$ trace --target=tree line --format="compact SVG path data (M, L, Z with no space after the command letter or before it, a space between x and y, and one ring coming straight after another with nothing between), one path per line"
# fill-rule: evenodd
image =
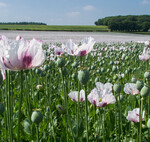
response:
M150 15L130 15L124 16L118 15L120 16L113 16L107 17L100 19L98 19L95 23L95 25L104 25L108 26L109 29L111 29L111 31L126 31L130 32L139 31L147 32L150 28Z
M39 22L0 22L0 25L47 25L47 24Z

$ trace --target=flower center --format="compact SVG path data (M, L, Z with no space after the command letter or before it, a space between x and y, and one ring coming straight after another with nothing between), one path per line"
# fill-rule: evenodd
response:
M27 68L31 65L32 61L32 57L30 56L25 55L23 58L23 65Z
M85 56L86 54L86 50L84 50L80 52L81 57L82 56Z
M102 100L102 98L99 98L99 102L103 101Z

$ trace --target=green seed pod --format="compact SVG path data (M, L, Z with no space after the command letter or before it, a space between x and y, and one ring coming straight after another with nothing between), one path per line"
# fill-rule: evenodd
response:
M110 71L109 67L107 70L107 73L111 72Z
M100 81L98 77L95 78L95 83Z
M111 83L112 81L112 79L108 78L110 79L106 79L108 80L106 81Z
M91 67L91 70L94 70L96 68L93 64Z
M125 74L128 74L130 72L127 70L125 70Z
M150 130L150 117L147 122L147 126Z
M136 83L137 82L137 78L133 77L132 77L131 81L132 83Z
M80 70L78 73L78 77L79 81L83 84L86 84L90 78L89 73L87 70Z
M31 133L31 125L29 121L28 120L24 120L23 123L24 131L28 134L30 135Z
M39 123L43 120L43 116L40 111L34 111L31 116L31 121L36 124L39 125Z
M118 76L114 75L113 78L113 79L115 82L118 78Z
M117 83L118 84L114 84L113 89L115 93L119 94L121 91L121 85Z
M65 65L65 61L64 58L58 58L56 61L56 65L59 67L63 67Z
M127 55L125 58L126 61L130 59L129 58Z
M2 115L4 113L5 109L4 104L3 106L0 102L0 115Z
M140 93L142 97L146 97L149 93L149 88L146 86L145 86L141 89Z
M101 71L101 73L105 72L105 70L102 66Z
M117 67L115 66L113 66L112 69L113 72L116 72L117 71Z
M144 73L144 78L148 79L149 81L150 77L150 71L149 73L148 71Z
M60 113L65 114L66 111L65 110L63 106L59 104L57 105L56 106L57 109Z
M136 83L136 88L140 91L144 85L144 82L141 80L137 80Z

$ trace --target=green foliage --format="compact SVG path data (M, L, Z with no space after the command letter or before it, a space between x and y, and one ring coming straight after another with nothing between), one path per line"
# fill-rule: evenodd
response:
M97 25L104 25L108 26L111 30L112 31L126 31L130 32L141 31L147 32L150 28L150 15L138 15L140 16L132 15L128 15L126 16L116 16L106 17L101 19L97 19L99 20L94 23Z
M116 104L110 104L102 108L96 107L88 102L88 120L89 142L120 141L138 141L139 135L139 123L136 124L131 122L126 119L129 111L139 107L140 94L138 95L128 95L124 93L124 83L137 82L137 79L142 79L144 83L137 83L139 88L145 84L149 86L147 80L144 80L144 73L150 70L149 61L140 61L138 56L141 54L145 45L140 43L135 43L132 42L128 43L96 43L94 47L94 51L90 53L85 57L82 58L73 56L63 56L66 62L65 67L66 71L63 73L64 77L64 82L62 80L59 68L55 63L58 57L53 61L49 61L49 55L55 52L47 50L50 47L44 45L45 52L46 50L47 59L43 66L38 68L24 71L23 78L23 101L21 109L21 123L22 125L20 135L22 141L37 141L36 132L36 123L39 124L39 140L42 142L67 142L67 132L68 134L68 142L82 142L86 141L85 104L85 102L78 103L71 100L68 96L69 92L80 90L84 88L78 79L78 71L85 69L90 73L81 72L80 77L81 81L87 82L86 86L87 86L86 94L88 95L92 89L96 87L95 83L101 81L99 82L105 83L109 82L113 84L114 93L116 100ZM19 72L10 72L10 77L11 81L10 86L11 92L12 118L13 140L16 141L17 133L17 126L19 102L20 88L20 79ZM9 141L9 132L7 128L7 114L6 95L5 91L6 87L6 80L4 80L0 90L0 104L4 104L5 110L1 106L3 112L0 116L0 141ZM141 93L144 97L143 110L145 110L145 117L142 122L143 126L142 131L143 141L149 141L149 136L148 129L150 125L148 113L149 106L148 101L148 89L143 89ZM64 104L65 94L67 95L67 109ZM37 87L40 83L43 88L40 92ZM31 114L36 111L36 114L31 121ZM66 117L67 119L68 128L66 131ZM36 117L40 117L40 125L39 120L37 121ZM102 56L98 56L100 52ZM63 90L63 82L65 84ZM117 67L117 70L112 68ZM37 113L39 110L41 114ZM147 73L145 76L148 77Z

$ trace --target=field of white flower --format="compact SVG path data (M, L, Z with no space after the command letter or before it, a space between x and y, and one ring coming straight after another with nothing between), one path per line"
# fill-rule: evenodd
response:
M21 36L17 36L15 40L10 40L4 36L0 36L0 66L1 70L0 79L0 141L9 142L17 141L18 142L30 142L32 141L45 142L104 142L108 141L115 142L148 142L150 138L150 93L149 89L150 85L150 69L149 65L150 53L150 41L137 43L139 42L98 43L91 37L83 39L79 44L75 43L71 40L67 40L65 44L58 43L54 44L44 44L39 40L35 38L29 41L24 40Z

